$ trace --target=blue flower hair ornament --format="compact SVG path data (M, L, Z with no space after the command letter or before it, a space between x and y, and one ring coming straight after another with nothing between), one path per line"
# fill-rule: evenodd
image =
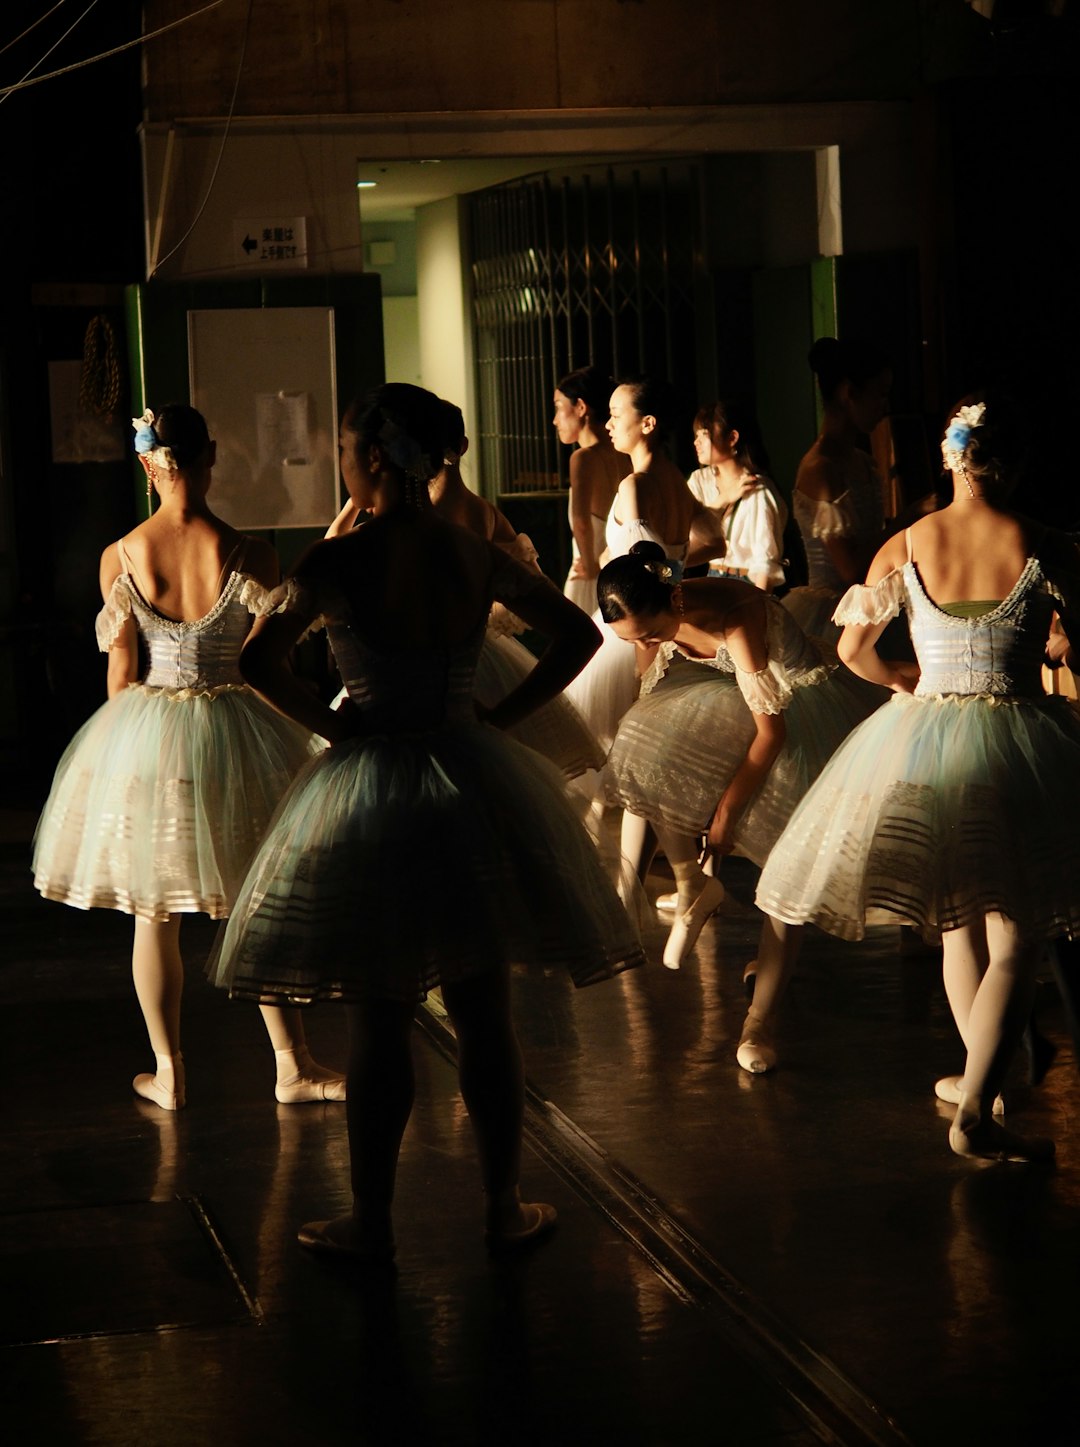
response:
M946 464L953 472L958 470L971 437L972 432L982 424L986 408L984 402L960 407L949 423L942 441L942 453Z
M147 454L153 452L161 443L154 426L155 418L153 412L147 409L141 417L132 419L132 424L135 434L134 441L135 453L140 454Z

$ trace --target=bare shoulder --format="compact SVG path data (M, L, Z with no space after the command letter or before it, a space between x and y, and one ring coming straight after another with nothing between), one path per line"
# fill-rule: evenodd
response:
M114 542L105 548L101 556L99 566L99 582L103 598L107 599L114 583L123 570L118 543Z
M835 501L845 488L838 484L836 460L824 455L816 443L803 458L798 467L795 485L796 490L815 501Z
M866 582L871 585L904 566L908 557L908 543L904 531L888 539L877 552L867 572ZM914 542L914 527L912 531Z
M243 571L267 587L275 586L280 578L280 567L278 557L274 548L267 540L246 536L243 559Z

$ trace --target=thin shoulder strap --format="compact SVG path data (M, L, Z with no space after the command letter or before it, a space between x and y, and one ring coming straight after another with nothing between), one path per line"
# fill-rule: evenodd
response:
M148 601L149 595L131 559L122 537L117 542L117 547L122 573L127 575L131 580L138 594L144 601Z
M216 590L219 596L225 584L231 573L241 571L249 540L248 535L241 535L239 540L227 557L218 578Z
M905 531L905 537L907 553L907 563L914 563L912 538L911 533L911 529L909 526Z

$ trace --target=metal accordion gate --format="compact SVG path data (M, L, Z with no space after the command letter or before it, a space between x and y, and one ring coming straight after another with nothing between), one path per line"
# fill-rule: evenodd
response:
M552 395L560 377L578 367L595 364L614 378L644 372L666 376L693 408L696 397L695 293L702 274L700 177L693 162L593 168L511 182L473 195L469 209L481 469L488 495L555 491L566 486L567 450L559 446L551 424Z

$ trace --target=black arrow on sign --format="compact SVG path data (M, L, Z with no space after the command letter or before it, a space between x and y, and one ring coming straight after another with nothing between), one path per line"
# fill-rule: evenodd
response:
M246 235L241 245L244 251L249 254L258 247L258 242Z

